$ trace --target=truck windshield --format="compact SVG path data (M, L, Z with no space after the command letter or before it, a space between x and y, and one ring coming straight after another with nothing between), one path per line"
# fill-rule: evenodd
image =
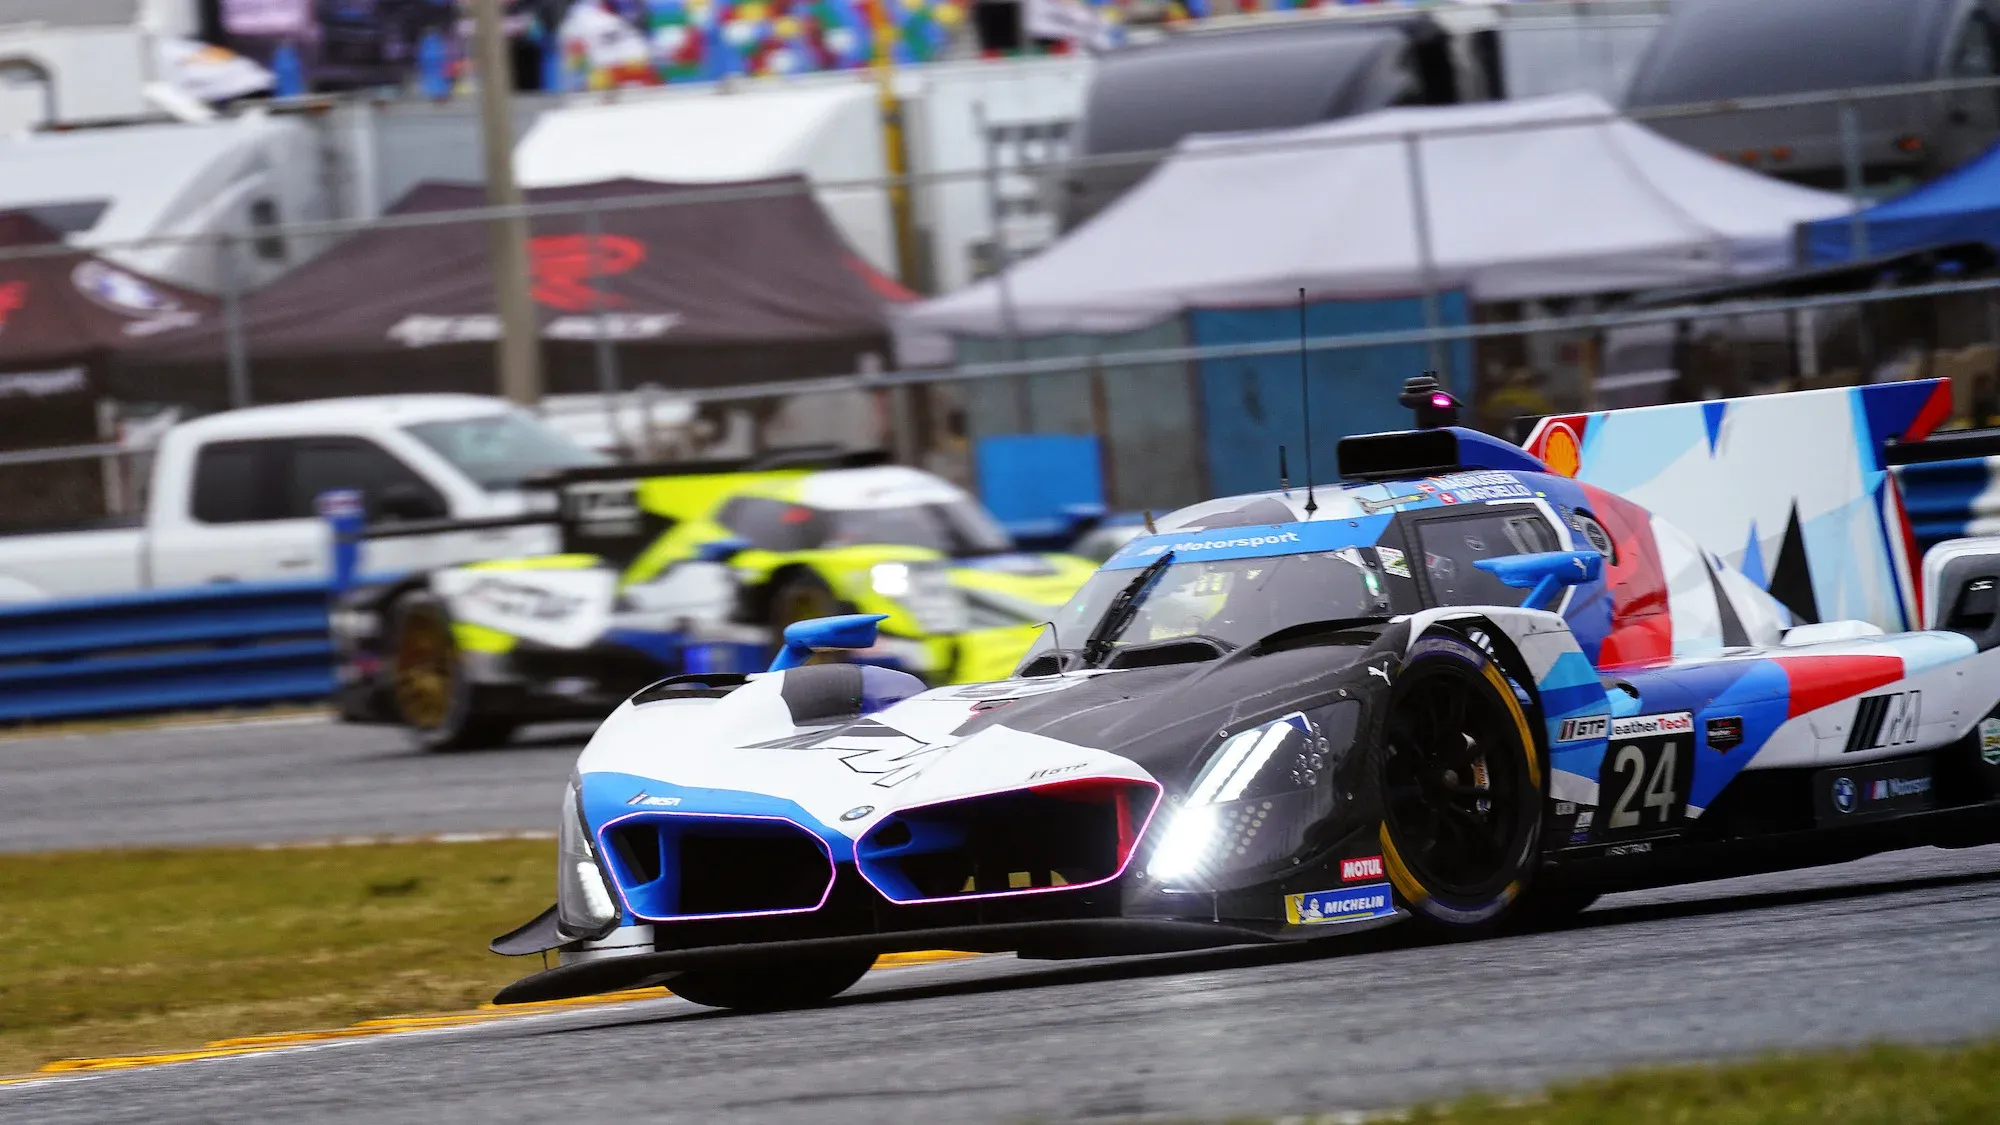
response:
M546 471L609 463L607 457L586 448L538 420L518 413L504 413L409 425L407 431L489 491L514 489L530 477Z
M1125 624L1106 637L1108 660L1121 649L1178 640L1209 641L1222 654L1295 625L1345 618L1385 617L1414 610L1418 598L1403 555L1394 551L1386 560L1373 548L1349 548L1337 551L1245 559L1174 562L1140 592ZM1124 569L1098 571L1058 614L1052 630L1045 629L1026 659L1057 649L1079 650L1121 593L1141 572Z

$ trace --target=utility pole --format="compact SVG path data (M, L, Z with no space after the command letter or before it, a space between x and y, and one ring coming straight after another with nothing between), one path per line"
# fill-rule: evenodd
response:
M497 349L500 393L517 404L534 405L542 399L542 389L537 318L529 290L528 225L525 216L518 214L489 222L489 251L501 334ZM511 69L503 27L503 0L474 0L477 71L488 205L519 208L525 202L515 178L512 160Z

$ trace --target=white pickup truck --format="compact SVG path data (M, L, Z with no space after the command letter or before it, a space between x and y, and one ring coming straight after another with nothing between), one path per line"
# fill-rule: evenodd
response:
M355 489L364 493L370 521L499 518L554 504L553 495L522 490L523 481L538 472L604 462L603 458L504 400L474 395L409 395L351 398L242 409L199 418L168 430L156 450L145 515L127 528L0 536L0 602L105 595L148 589L321 577L329 573L329 533L315 511L315 498L329 489ZM556 550L556 531L548 526L525 526L390 539L368 546L362 566L370 574L430 567L468 560Z

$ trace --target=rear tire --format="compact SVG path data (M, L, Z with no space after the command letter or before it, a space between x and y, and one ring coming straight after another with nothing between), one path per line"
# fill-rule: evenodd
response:
M1391 687L1383 742L1382 791L1384 818L1380 833L1385 870L1401 901L1422 924L1445 936L1465 938L1489 936L1511 915L1537 865L1546 778L1535 738L1509 679L1492 657L1460 636L1433 632L1420 639Z
M428 593L414 593L397 602L390 674L391 700L396 720L405 728L421 750L442 752L499 746L510 740L518 724L511 719L478 712L478 694L453 637L448 610L440 599Z
M802 960L752 968L693 970L679 974L665 982L671 992L699 1005L747 1011L770 1011L811 1006L830 1000L856 983L875 964L874 954Z

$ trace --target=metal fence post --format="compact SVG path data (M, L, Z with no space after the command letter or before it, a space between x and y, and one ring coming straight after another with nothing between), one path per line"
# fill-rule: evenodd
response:
M986 194L989 218L993 231L993 278L1000 307L1006 359L1013 360L1026 358L1015 307L1009 270L1012 262L998 180L998 163L994 133L986 117L983 100L972 105L974 123L983 147L983 184ZM1022 432L1033 432L1029 376L1021 376L1016 383L1017 405Z
M1869 257L1867 225L1863 213L1866 201L1864 196L1862 144L1856 109L1852 101L1842 101L1838 109L1843 158L1845 189L1853 208L1850 218L1851 256L1856 259Z
M237 241L234 235L225 234L219 239L218 268L222 285L222 313L230 403L233 408L243 408L252 405L250 374L242 319L240 285L237 269L236 254Z
M608 432L614 444L622 447L626 445L617 402L621 382L615 345L611 335L611 323L607 311L608 295L600 286L609 285L609 275L601 269L602 218L600 209L594 207L585 214L588 289L591 294L591 306L595 315L594 334L594 358L598 387L603 400Z
M1413 225L1423 291L1423 310L1426 329L1435 331L1442 326L1439 290L1428 212L1427 192L1418 138L1415 133L1405 133L1404 140L1409 180ZM1439 339L1433 338L1426 343L1431 368L1442 373L1446 386L1450 385L1453 375L1449 349Z

